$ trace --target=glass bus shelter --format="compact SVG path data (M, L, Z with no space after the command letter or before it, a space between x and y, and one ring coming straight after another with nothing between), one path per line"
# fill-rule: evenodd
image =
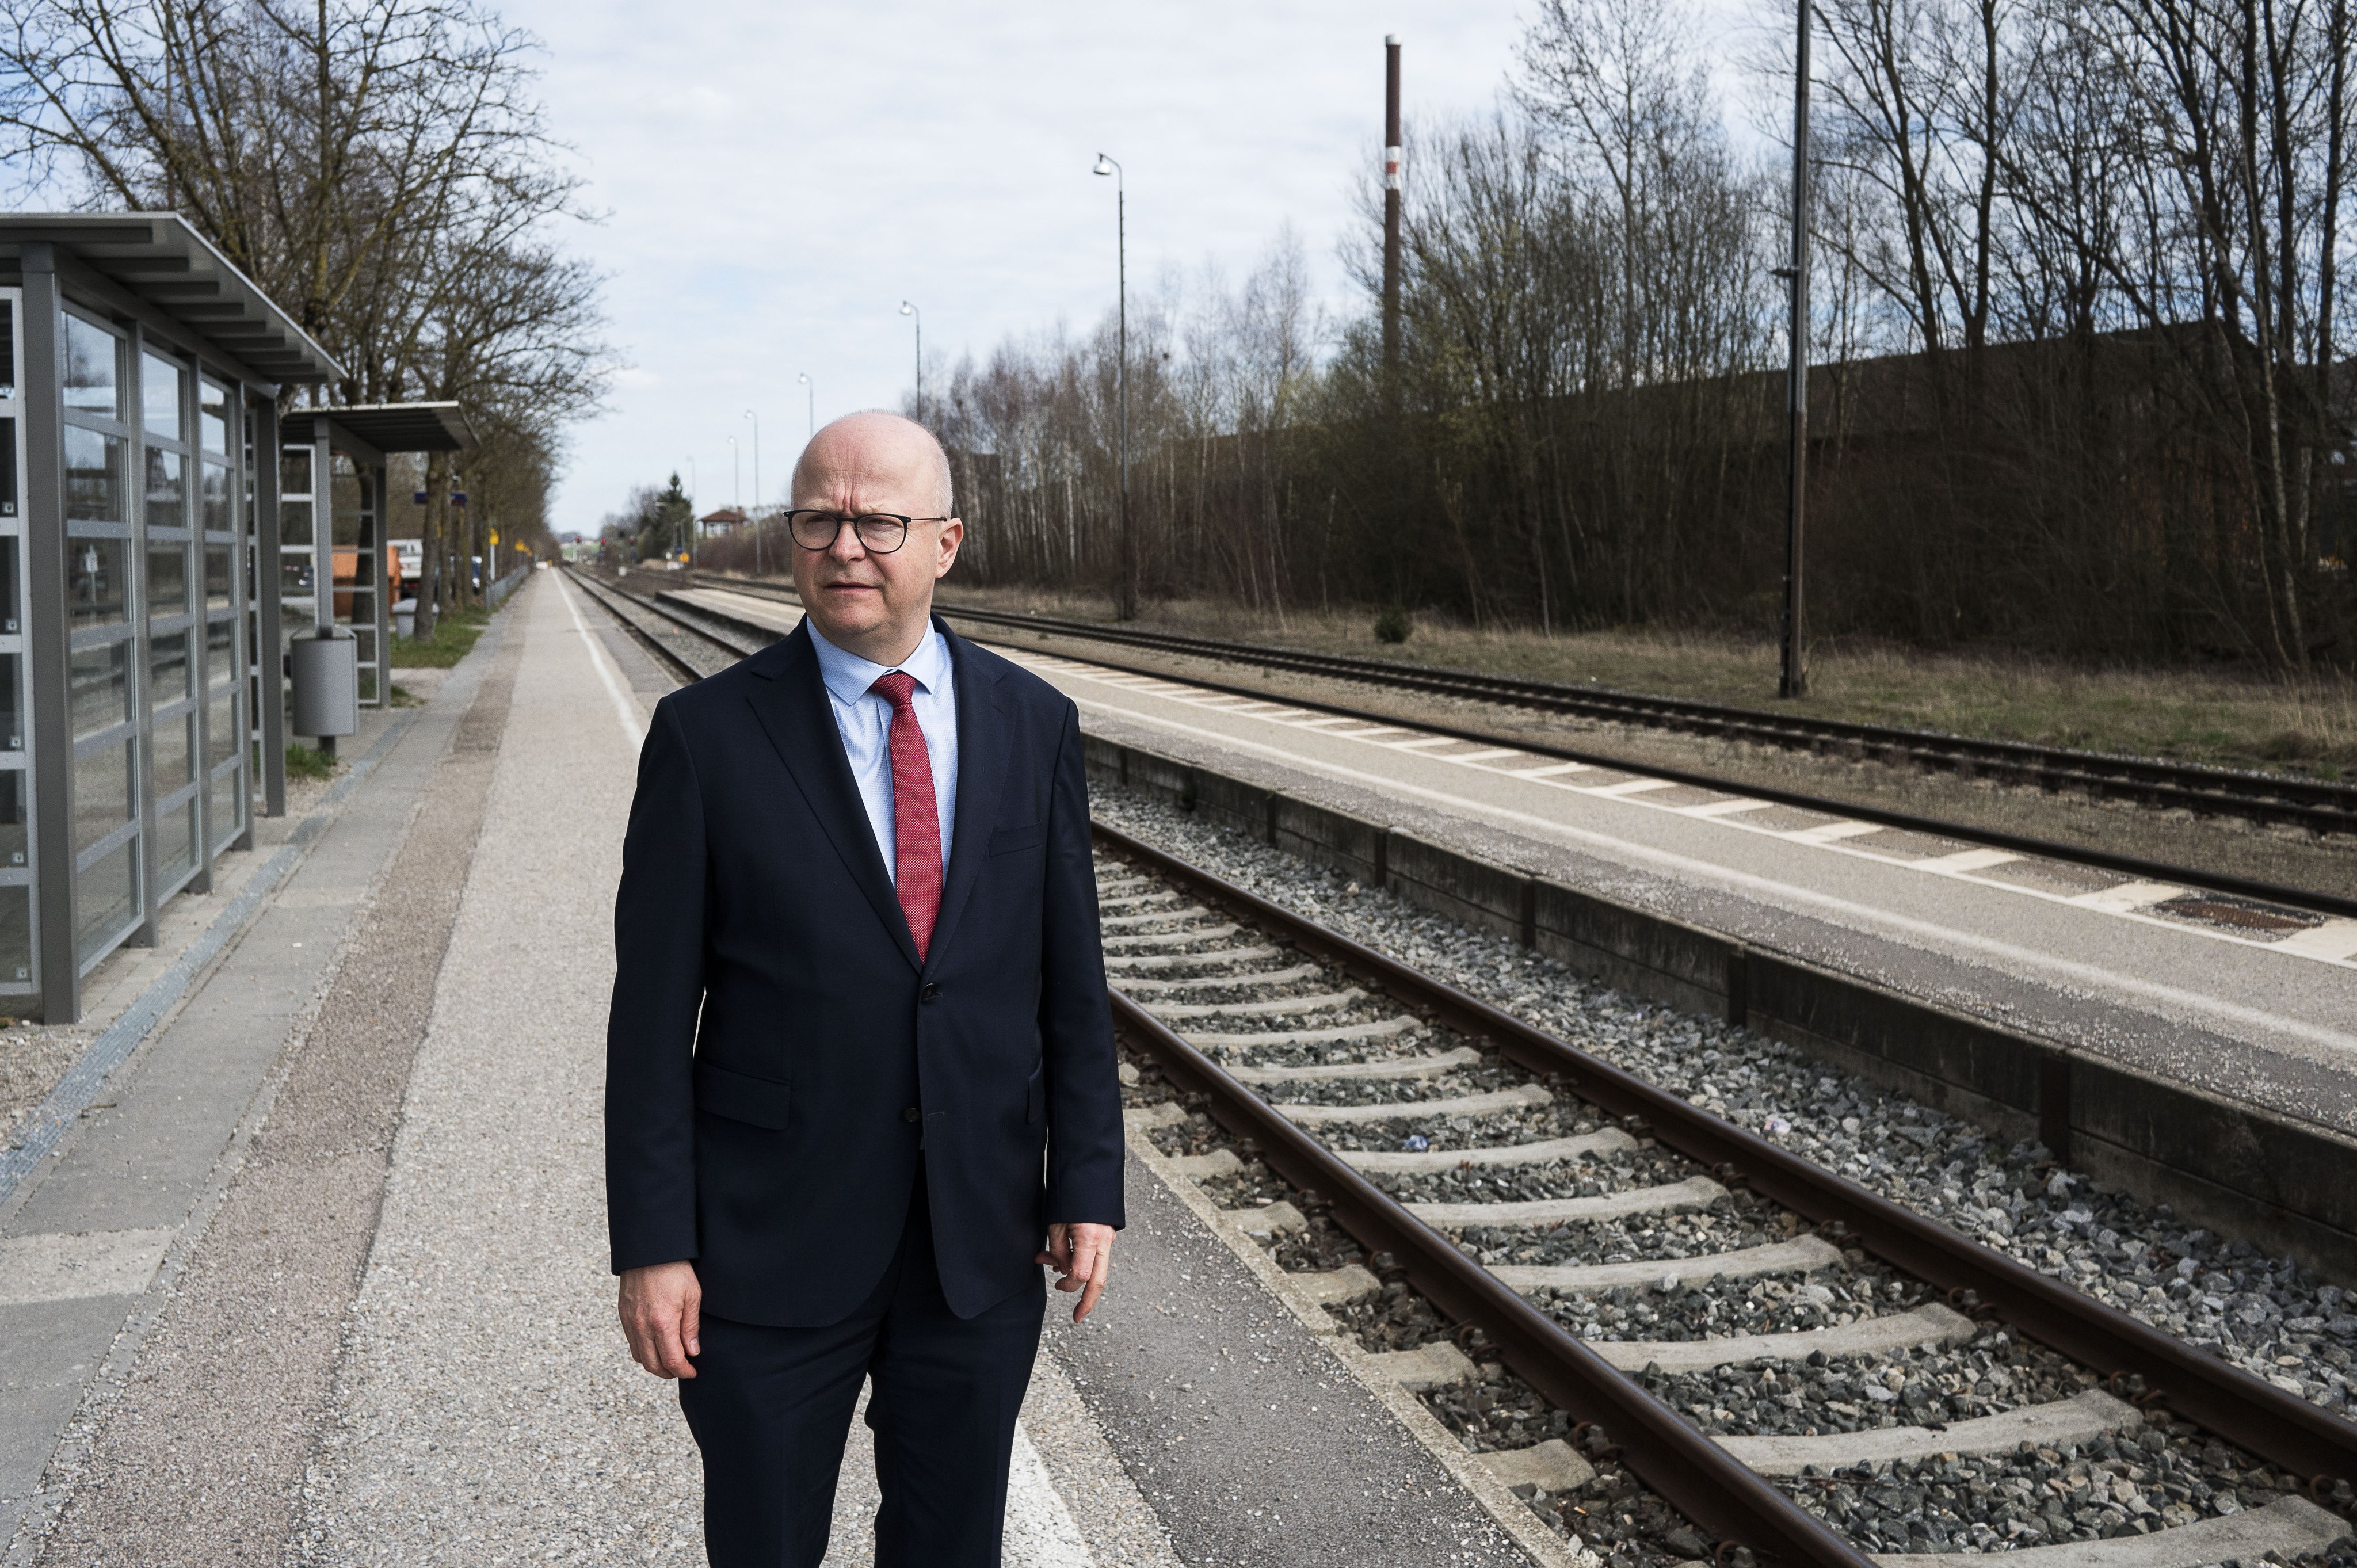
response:
M277 535L277 402L284 387L339 378L341 367L177 214L0 214L0 1010L59 1024L80 1018L83 977L117 946L154 942L159 907L184 890L209 890L217 856L251 844L259 730L278 727L277 626L256 615L258 544ZM259 758L284 776L274 734Z

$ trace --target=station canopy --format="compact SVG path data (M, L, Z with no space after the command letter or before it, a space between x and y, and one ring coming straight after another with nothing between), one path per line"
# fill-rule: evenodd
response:
M19 259L26 244L50 243L77 275L69 280L85 294L111 301L130 317L154 312L256 379L282 385L328 382L344 375L343 367L179 215L166 213L0 213L0 258Z
M290 445L314 442L317 424L325 421L339 433L374 448L378 454L473 451L479 443L459 403L455 401L295 409L285 413L281 420L281 441Z

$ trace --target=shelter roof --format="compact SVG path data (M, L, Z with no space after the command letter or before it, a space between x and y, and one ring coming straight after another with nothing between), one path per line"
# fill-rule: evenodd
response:
M328 381L345 373L340 364L178 213L0 213L0 255L20 257L25 243L55 243L96 274L234 360L283 384Z
M314 424L322 417L382 453L473 451L479 444L460 405L456 401L295 409L285 413L281 420L282 441L302 444L315 440Z

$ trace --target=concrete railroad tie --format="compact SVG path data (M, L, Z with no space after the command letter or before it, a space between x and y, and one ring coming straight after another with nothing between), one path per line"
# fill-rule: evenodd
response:
M1480 1062L1480 1053L1469 1047L1461 1047L1446 1053L1354 1062L1289 1066L1231 1066L1226 1070L1240 1082L1250 1084L1303 1081L1352 1081L1429 1079Z
M1715 1439L1721 1447L1758 1473L1771 1476L1797 1476L1813 1467L1824 1472L1850 1465L1922 1459L1944 1454L1976 1455L2011 1453L2023 1444L2057 1448L2085 1444L2113 1433L2136 1430L2143 1422L2140 1411L2100 1391L2086 1391L2074 1397L1946 1424L1943 1429L1907 1426L1811 1436L1730 1436Z
M1329 1027L1254 1033L1188 1033L1187 1039L1200 1049L1216 1051L1276 1046L1329 1044L1393 1037L1422 1029L1421 1020L1404 1015L1390 1018Z
M2010 1551L2000 1554L2008 1568L2198 1568L2232 1560L2251 1563L2271 1556L2287 1562L2319 1552L2351 1534L2349 1522L2304 1498L2285 1498L2260 1509L2201 1520L2147 1535L2116 1537ZM1885 1568L1922 1568L1923 1556L1907 1553L1877 1553L1870 1560Z
M1132 955L1108 952L1104 961L1108 972L1126 974L1134 972L1208 964L1232 964L1277 957L1282 950L1271 945L1224 950L1206 953ZM1259 980L1260 976L1229 976L1224 984ZM1138 939L1117 939L1125 943ZM1115 944L1110 940L1104 945L1109 949Z
M1587 1155L1634 1149L1636 1140L1620 1129L1604 1129L1593 1133L1508 1145L1414 1151L1336 1150L1337 1156L1355 1169L1371 1174L1441 1172L1458 1168L1533 1165L1573 1161Z
M1245 1002L1202 1004L1160 1004L1147 1007L1148 1013L1165 1021L1200 1017L1289 1015L1328 1011L1364 1000L1366 993L1355 987L1341 992ZM1265 983L1276 977L1239 977L1225 983Z
M1278 1104L1272 1107L1290 1120L1304 1126L1437 1118L1475 1117L1551 1103L1554 1096L1542 1085L1525 1084L1515 1088L1460 1098L1347 1106L1304 1104Z
M1820 1237L1811 1235L1792 1240L1691 1258L1582 1265L1498 1265L1490 1272L1517 1292L1546 1288L1578 1293L1655 1284L1667 1281L1749 1278L1778 1273L1803 1273L1840 1262L1841 1251Z
M1727 1195L1725 1187L1707 1177L1692 1177L1681 1182L1620 1191L1597 1197L1489 1203L1410 1203L1405 1206L1414 1216L1436 1227L1500 1226L1535 1227L1674 1210L1682 1208L1705 1208Z
M1111 917L1100 916L1101 929L1129 929L1149 925L1205 917L1211 913L1200 905L1191 905L1183 908Z
M1237 974L1231 973L1173 980L1125 977L1120 989L1137 995L1156 995L1232 988L1243 985L1261 985L1295 983L1316 976L1319 972L1316 965L1301 964L1288 969ZM1275 950L1261 950L1272 954Z
M1104 937L1101 944L1107 954L1132 952L1207 940L1235 934L1241 928L1232 922L1222 922L1186 931ZM1184 957L1199 960L1230 956L1226 954L1189 954Z
M1684 1373L1763 1359L1797 1361L1821 1351L1829 1359L1894 1354L1919 1346L1943 1346L1968 1342L1978 1329L1973 1320L1943 1305L1932 1304L1904 1313L1868 1317L1849 1324L1780 1334L1738 1336L1684 1341L1586 1340L1587 1348L1616 1369L1633 1372L1655 1367L1666 1373Z

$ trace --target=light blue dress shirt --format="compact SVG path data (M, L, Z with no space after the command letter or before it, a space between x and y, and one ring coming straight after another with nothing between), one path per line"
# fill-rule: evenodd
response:
M952 843L958 743L952 658L939 629L931 626L909 658L898 666L883 666L834 646L807 617L802 623L809 632L845 750L887 870L897 885L897 840L889 739L892 706L883 696L869 690L876 680L897 667L916 681L912 707L925 738L933 778L942 866L945 874Z

